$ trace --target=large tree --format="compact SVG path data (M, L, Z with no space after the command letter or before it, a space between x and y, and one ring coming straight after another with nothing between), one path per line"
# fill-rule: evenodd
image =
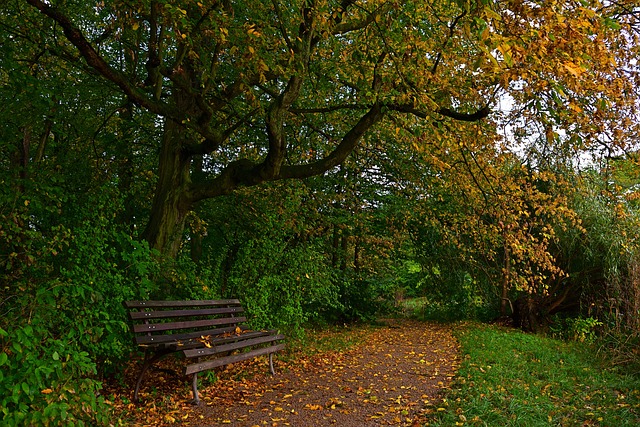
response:
M337 167L368 134L387 144L404 144L420 151L426 144L457 147L462 140L496 132L496 127L472 124L489 116L507 98L520 120L511 125L532 130L531 122L539 126L548 143L564 142L562 129L573 132L569 143L584 145L610 135L617 138L631 112L632 73L623 67L632 55L633 30L629 23L635 19L632 3L562 0L553 2L469 0L408 1L362 0L301 0L286 2L275 0L105 0L97 3L57 0L10 0L0 18L20 35L20 43L36 39L45 47L44 54L56 56L83 69L87 79L97 79L124 96L126 109L146 110L154 124L162 124L162 134L158 141L157 182L150 216L143 234L152 246L171 256L178 251L187 215L197 202L268 181L315 176ZM5 17L20 13L27 26ZM25 3L39 9L41 17L26 9Z

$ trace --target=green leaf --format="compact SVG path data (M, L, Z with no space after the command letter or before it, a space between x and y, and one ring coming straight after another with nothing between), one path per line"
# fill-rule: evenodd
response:
M8 355L7 354L3 352L4 353L0 353L0 366L2 366L6 363L8 359Z

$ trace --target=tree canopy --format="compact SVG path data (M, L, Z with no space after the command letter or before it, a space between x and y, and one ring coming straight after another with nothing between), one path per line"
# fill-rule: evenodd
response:
M24 3L11 0L5 7L5 27L10 29L9 40L28 46L31 52L15 58L14 67L73 69L74 79L101 87L110 100L111 114L131 122L136 114L159 134L155 138L157 180L153 202L143 236L156 248L174 256L180 243L186 214L201 200L227 194L237 188L275 180L309 177L331 171L373 134L383 145L400 144L422 152L432 144L453 149L465 144L471 153L478 151L476 144L500 144L498 127L535 139L550 150L559 143L582 149L596 143L620 144L632 126L635 74L628 65L634 54L635 16L625 3L574 2L476 1L397 2L393 1L302 1L282 3L277 1L103 1L93 5L80 2L29 0ZM112 144L128 145L123 139L134 135L125 133L116 135ZM511 104L507 111L500 107L505 101ZM120 158L138 154L118 152Z

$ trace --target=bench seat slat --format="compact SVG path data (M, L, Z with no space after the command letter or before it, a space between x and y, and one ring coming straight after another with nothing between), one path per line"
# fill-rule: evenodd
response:
M193 309L179 310L151 311L133 311L129 313L132 320L137 320L160 319L179 317L190 317L223 314L235 314L244 312L243 307L225 307L223 308Z
M149 323L134 325L134 333L140 333L153 332L174 330L194 328L200 328L219 325L239 324L246 321L246 317L234 317L232 318L226 318L208 319L184 321L160 323Z
M234 334L229 336L224 336L216 337L211 340L212 345L220 345L228 343L236 342L236 341L265 336L270 335L274 335L277 331L272 330L268 331L250 331L244 332L239 335Z
M199 338L202 336L216 336L234 332L236 327L233 326L229 327L217 328L213 329L176 334L141 335L136 337L136 344L146 346L152 345L151 346L162 344L175 344L179 341L187 341Z
M182 353L188 358L208 356L253 346L283 340L285 337L281 334L277 335L265 336L248 339L242 339L232 343L221 345L216 344L218 343L212 343L212 348L206 348L208 347L186 350Z
M222 357L211 360L193 364L186 366L185 375L188 375L211 369L228 364L250 359L258 356L276 352L285 349L285 343L259 349L230 356Z
M157 347L164 348L173 347L176 351L180 351L192 348L203 347L204 345L201 340L202 334L198 335L192 334L192 336L178 340L174 339L160 342L156 341L148 342L148 336L140 336L137 340L138 345L145 347ZM216 337L211 334L204 334L204 336L210 335L214 337L209 339L209 343L219 345L237 341L242 339L246 339L276 334L276 330L264 331L247 331L245 328L240 336L235 334L235 328L225 328L226 332L222 333ZM178 336L175 334L167 336L172 337ZM153 337L164 337L162 335ZM220 329L215 330L220 332Z
M182 307L195 307L210 306L212 307L234 305L241 306L239 299L228 299L226 300L203 300L181 301L168 301L160 300L138 301L127 301L124 303L127 308L159 308Z

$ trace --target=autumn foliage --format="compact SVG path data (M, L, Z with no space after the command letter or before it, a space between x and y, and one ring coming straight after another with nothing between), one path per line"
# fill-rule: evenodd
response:
M96 393L104 376L114 374L131 349L121 301L140 298L241 298L258 328L288 328L295 337L309 323L343 323L403 307L405 296L425 302L423 314L438 306L455 318L511 315L524 329L543 330L573 318L591 318L608 328L610 348L625 348L616 337L637 329L640 303L636 175L637 107L638 5L632 1L528 1L452 0L425 2L337 0L264 1L162 0L75 2L52 0L7 0L0 7L0 271L1 284L0 357L3 420L10 424L43 419L90 424L103 419ZM67 393L68 384L76 384L81 393ZM621 351L622 361L633 357L634 352Z

